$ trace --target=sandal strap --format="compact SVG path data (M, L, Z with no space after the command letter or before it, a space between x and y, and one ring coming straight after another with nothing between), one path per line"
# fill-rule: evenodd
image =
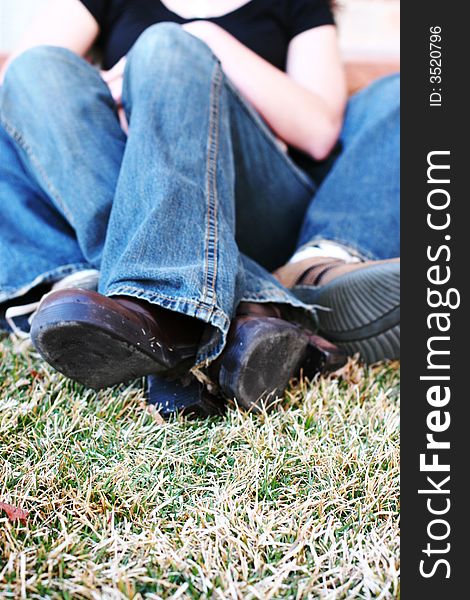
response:
M323 278L327 273L341 265L344 264L344 261L338 259L338 260L329 261L324 263L318 263L313 265L304 271L296 280L295 285L309 285L316 286L320 285Z

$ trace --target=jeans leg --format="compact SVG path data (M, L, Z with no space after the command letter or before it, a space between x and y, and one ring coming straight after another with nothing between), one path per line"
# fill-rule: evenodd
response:
M88 264L100 268L101 259L108 221L126 138L119 125L114 102L107 87L96 70L85 61L66 49L43 46L28 50L14 60L7 71L0 93L0 123L13 141L26 172L74 231L81 251Z
M400 134L399 126L400 114L399 76L395 75L379 80L350 99L341 138L343 151L320 186L307 212L299 240L299 246L324 240L340 243L365 258L384 259L399 256L400 252L400 168L399 164Z
M235 171L230 103L227 83L219 62L206 45L174 24L158 24L145 31L129 53L125 75L123 100L128 116L130 128L111 214L102 265L100 291L108 295L127 295L141 298L166 308L198 318L209 324L207 339L201 346L197 359L198 364L208 363L222 351L232 316L240 300L255 299L260 302L281 302L302 308L306 307L259 267L241 255L235 240Z
M13 141L0 125L0 303L23 294L36 285L59 279L77 270L89 268L79 247L73 230L29 174L23 164Z
M296 247L296 243L306 211L315 188L315 184L280 148L273 134L254 110L245 101L228 81L228 90L232 124L231 128L235 170L236 220L236 237L239 248L245 254L271 272L283 264L289 259Z

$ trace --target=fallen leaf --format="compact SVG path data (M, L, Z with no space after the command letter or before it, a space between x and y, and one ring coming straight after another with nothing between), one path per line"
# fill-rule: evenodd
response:
M11 505L6 503L0 502L0 511L4 511L7 515L8 519L13 522L19 520L22 524L26 524L26 522L29 512L17 507Z

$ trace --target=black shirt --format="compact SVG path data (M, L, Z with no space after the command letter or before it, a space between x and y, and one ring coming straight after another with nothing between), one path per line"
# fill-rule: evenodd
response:
M288 45L291 39L304 31L321 25L334 24L334 20L329 4L329 0L252 0L246 4L222 16L203 19L216 23L231 34L249 48L278 68L285 70ZM167 21L183 24L198 19L185 19L166 8L160 0L81 0L97 21L100 27L100 34L98 45L103 53L103 68L110 69L121 57L126 54L143 31L155 23Z

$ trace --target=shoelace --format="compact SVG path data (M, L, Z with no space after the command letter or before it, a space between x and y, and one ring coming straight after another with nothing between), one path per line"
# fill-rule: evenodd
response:
M98 270L90 269L77 272L63 278L53 284L50 291L39 300L33 303L9 307L5 313L5 318L15 337L19 340L30 340L30 336L29 332L24 331L15 323L15 319L29 315L28 322L30 325L43 298L52 292L62 289L77 288L92 290L96 290L98 285L99 274Z

